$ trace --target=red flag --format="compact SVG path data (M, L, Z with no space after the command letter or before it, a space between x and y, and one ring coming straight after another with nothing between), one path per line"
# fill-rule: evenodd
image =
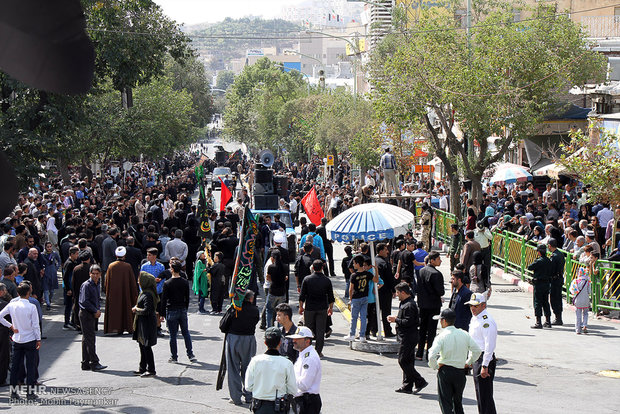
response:
M224 211L227 203L232 199L232 193L224 183L221 177L218 177L221 183L221 192L220 207L220 211Z
M314 187L302 198L301 202L308 217L311 222L318 226L321 224L321 219L325 216L319 202L316 192Z

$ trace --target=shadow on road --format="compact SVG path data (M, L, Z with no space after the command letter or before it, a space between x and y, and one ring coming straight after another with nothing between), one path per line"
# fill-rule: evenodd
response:
M346 365L365 366L384 366L381 364L376 362L357 359L345 359L325 356L322 360L334 363Z
M532 383L517 379L508 377L501 377L495 376L494 381L499 382L512 384L517 385L528 386L533 387L537 387L537 385Z

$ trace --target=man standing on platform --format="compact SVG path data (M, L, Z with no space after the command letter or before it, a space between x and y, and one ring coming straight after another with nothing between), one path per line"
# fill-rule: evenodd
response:
M391 194L393 190L397 196L400 196L400 190L398 181L396 177L397 170L397 166L395 158L390 152L390 148L386 148L384 153L381 158L380 162L380 166L383 170L385 187L386 194Z

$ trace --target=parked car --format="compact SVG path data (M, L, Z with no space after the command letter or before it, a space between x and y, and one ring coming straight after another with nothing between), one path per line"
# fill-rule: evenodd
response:
M220 178L224 181L227 174L229 180L232 184L230 186L231 191L236 188L236 177L232 173L230 167L216 167L213 171L211 179L211 184L212 190L221 186L219 178Z

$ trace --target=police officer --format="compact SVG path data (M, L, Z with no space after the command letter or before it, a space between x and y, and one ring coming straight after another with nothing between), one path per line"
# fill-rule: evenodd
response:
M551 287L550 280L552 269L552 264L546 255L547 248L542 244L537 246L537 251L539 256L533 263L528 266L528 270L533 271L532 282L534 289L533 296L533 300L535 311L536 323L531 327L534 329L551 328L550 314L551 314L549 299L549 295ZM546 319L545 323L541 325L541 319L543 311Z
M245 378L245 387L247 391L252 392L252 404L251 409L254 413L267 414L288 412L286 396L295 394L297 387L292 362L284 356L280 356L279 349L282 339L282 332L277 327L269 327L265 333L265 344L268 348L265 354L254 356L248 366Z
M309 328L304 326L299 328L295 334L287 336L293 340L294 348L299 352L299 356L294 365L294 372L296 377L297 387L297 392L294 400L297 407L297 414L319 414L321 410L322 404L320 396L321 368L319 355L311 344L312 343L313 333Z
M563 325L562 316L563 305L562 302L562 291L564 284L564 273L565 259L563 254L558 249L558 244L556 239L552 238L548 242L548 248L551 253L550 260L552 266L551 275L550 302L551 308L555 316L555 318L551 325Z
M422 241L424 242L426 251L430 252L431 248L431 234L432 218L431 211L429 206L426 202L422 204L422 210L423 212L421 217L422 233Z
M470 307L472 318L469 329L469 333L473 339L483 352L473 365L473 373L479 414L496 414L496 410L493 397L493 382L497 361L494 353L497 339L497 326L495 321L488 313L486 309L486 299L484 295L480 293L473 293L470 300L466 302Z

